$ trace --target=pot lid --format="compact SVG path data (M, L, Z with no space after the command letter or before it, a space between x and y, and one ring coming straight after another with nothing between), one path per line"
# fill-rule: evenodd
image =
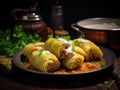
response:
M28 13L24 15L23 15L20 20L25 21L38 21L42 19L41 15L37 15L36 13Z

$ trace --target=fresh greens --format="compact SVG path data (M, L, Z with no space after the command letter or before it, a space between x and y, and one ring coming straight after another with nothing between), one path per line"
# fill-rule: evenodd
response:
M13 34L11 34L12 29L11 31L11 29L8 29L4 31L0 31L0 49L1 47L0 52L1 56L3 54L9 57L11 57L18 51L22 49L23 49L24 46L30 43L40 42L42 39L42 37L41 37L37 34L36 33L32 34L26 34L23 30L23 28L20 24L19 26L15 26L14 30L13 30Z
M62 38L68 41L71 40L71 36L70 35L62 36L56 35L55 38L58 38L56 39L61 38Z
M50 38L53 38L53 34L49 34L48 36L48 40Z

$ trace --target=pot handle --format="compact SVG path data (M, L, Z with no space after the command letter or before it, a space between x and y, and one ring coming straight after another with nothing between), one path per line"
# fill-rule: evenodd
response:
M74 24L71 24L71 28L72 28L77 31L79 36L83 38L85 38L85 33L78 28L80 28L76 23L72 23Z
M24 12L24 9L18 8L17 9L13 9L11 13L11 15L15 20L19 20L18 16L17 15L18 12Z

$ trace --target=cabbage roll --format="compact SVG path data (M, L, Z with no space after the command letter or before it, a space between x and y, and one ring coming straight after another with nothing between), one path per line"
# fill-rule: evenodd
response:
M103 56L103 52L101 50L96 44L89 40L81 38L77 38L79 39L74 39L73 41L76 46L78 46L84 50L86 54L85 59L86 61L90 61L95 60Z
M49 51L45 50L40 49L42 50L33 51L30 58L30 64L35 68L40 71L45 72L49 72L54 71L58 69L59 69L59 68L61 64L57 57Z
M45 47L47 51L48 50L54 54L60 59L65 58L61 55L65 55L63 54L62 54L65 48L66 49L68 46L69 45L63 42L58 41L60 40L53 38L48 39L45 43Z
M80 55L81 54L74 53L73 56L72 56L66 60L62 60L62 62L63 66L67 68L67 69L71 69L70 70L79 68L84 62L84 56Z
M30 58L32 52L36 50L40 50L41 48L45 49L45 43L43 42L39 42L37 43L33 43L35 44L31 43L27 45L23 48L23 53L26 57Z

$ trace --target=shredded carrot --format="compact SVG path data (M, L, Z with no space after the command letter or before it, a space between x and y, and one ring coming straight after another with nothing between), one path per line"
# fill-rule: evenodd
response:
M81 65L82 66L75 70L69 70L69 71L65 69L62 69L58 71L52 73L55 74L68 74L68 72L72 74L75 74L88 72L98 70L100 69L100 64L97 63L85 62Z

